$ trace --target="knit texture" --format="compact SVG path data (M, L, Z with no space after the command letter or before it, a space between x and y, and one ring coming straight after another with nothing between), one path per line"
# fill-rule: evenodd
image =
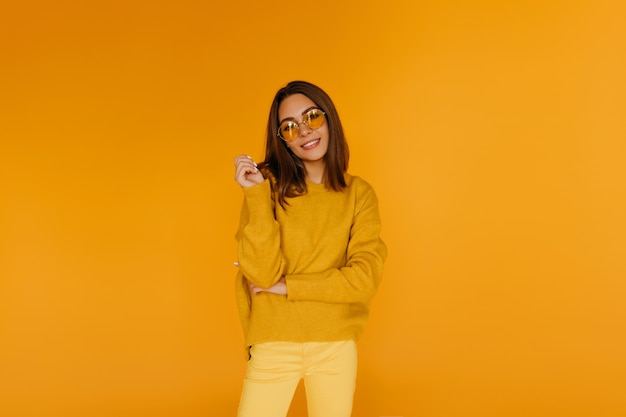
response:
M244 200L237 234L239 270L236 279L236 298L247 347L258 343L274 341L313 342L358 340L362 334L368 318L371 301L380 283L387 249L380 237L381 225L377 199L374 191L368 183L358 177L346 174L347 188L341 192L329 190L322 184L307 183L308 190L306 194L289 199L285 209L274 203L269 180L251 187L243 188ZM247 280L262 288L269 288L285 275L288 296L264 293L252 295L248 287Z

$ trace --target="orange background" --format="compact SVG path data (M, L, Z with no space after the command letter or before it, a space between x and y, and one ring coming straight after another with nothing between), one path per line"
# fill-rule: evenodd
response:
M366 335L361 341L354 417L626 416L626 42L625 7L622 1L415 1L311 2L199 1L61 1L21 1L0 9L0 414L6 416L234 416L245 366L233 293L236 230L242 194L233 179L232 157L245 152L261 160L266 118L274 92L291 79L305 79L320 85L333 97L344 122L352 152L351 172L367 179L378 192L390 256ZM304 415L304 398L299 390L290 416Z

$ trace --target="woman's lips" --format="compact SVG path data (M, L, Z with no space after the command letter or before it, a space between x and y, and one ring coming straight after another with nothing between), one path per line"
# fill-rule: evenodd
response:
M302 148L306 150L311 149L315 147L319 144L320 140L320 138L310 141L301 146Z

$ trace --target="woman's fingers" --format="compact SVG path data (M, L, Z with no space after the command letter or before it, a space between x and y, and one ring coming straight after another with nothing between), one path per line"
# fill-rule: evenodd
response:
M236 172L247 172L245 171L253 172L256 168L256 164L250 157L243 155L236 157L235 160Z
M257 295L259 293L263 291L264 290L260 288L251 283L249 283L249 287L253 295Z
M242 154L236 157L235 157L234 161L235 165L241 164L242 163L247 164L251 164L256 167L256 164L250 156Z
M275 294L280 295L287 295L287 290L286 281L284 277L280 277L282 278L275 284L272 287L265 289L258 287L252 283L248 281L249 288L253 295L257 295L262 292L266 292Z
M264 178L257 168L257 164L253 161L251 157L247 155L240 155L234 158L234 163L236 167L235 175L235 179L241 186L246 187L258 184L264 181Z

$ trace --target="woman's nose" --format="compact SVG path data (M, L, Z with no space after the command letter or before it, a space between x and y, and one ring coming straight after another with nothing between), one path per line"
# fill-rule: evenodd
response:
M314 129L312 129L303 121L299 123L299 135L302 136L306 136Z

